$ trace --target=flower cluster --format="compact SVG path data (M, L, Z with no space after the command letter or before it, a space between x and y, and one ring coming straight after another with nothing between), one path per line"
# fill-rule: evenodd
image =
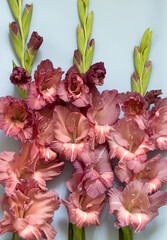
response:
M108 192L108 197L110 209L109 214L113 213L116 217L115 226L118 228L128 226L135 229L135 232L139 232L145 228L147 223L151 221L154 217L158 215L158 208L166 204L167 204L167 193L159 191L162 183L167 183L167 159L162 158L160 154L153 156L150 160L147 153L156 149L167 150L167 142L166 125L167 123L165 119L166 111L166 99L160 99L161 90L156 91L150 91L143 98L138 92L131 93L129 92L120 94L120 104L124 115L122 119L118 120L115 129L107 135L107 139L110 151L110 158L116 157L119 159L118 166L116 166L114 170L116 175L121 182L126 184L124 188L120 187L111 189Z
M4 212L4 216L0 225L0 235L8 231L13 232L28 240L44 238L50 240L54 239L56 233L51 224L54 211L58 209L60 202L58 195L53 191L47 192L46 181L54 178L62 172L64 160L70 161L74 168L72 176L67 183L67 187L70 192L68 199L61 202L66 206L70 222L80 228L93 224L99 225L100 214L106 202L105 198L107 193L110 209L109 214L113 213L117 218L115 224L117 228L127 226L135 228L137 232L145 228L146 224L158 214L158 208L167 203L167 193L160 192L161 183L167 183L167 161L158 154L149 160L146 153L155 149L167 150L167 136L166 127L167 101L159 97L161 92L157 91L149 92L144 98L138 93L124 93L120 94L115 90L107 90L100 93L95 85L102 85L105 77L106 71L103 63L96 63L85 73L80 73L75 65L70 68L62 81L63 71L59 68L55 69L50 59L40 62L34 75L34 81L30 82L30 78L23 68L15 67L11 76L12 82L27 89L27 96L25 100L12 97L0 97L0 127L6 135L21 141L20 151L18 153L12 152L4 152L0 154L0 182L5 188L6 193L2 199L2 208ZM125 182L125 188L112 188L114 183L114 172L121 182ZM119 158L118 166L112 169L111 160L115 157ZM121 108L124 114L123 118L119 119Z

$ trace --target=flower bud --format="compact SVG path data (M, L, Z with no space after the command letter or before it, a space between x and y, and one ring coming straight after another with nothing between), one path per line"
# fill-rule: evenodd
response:
M16 19L18 19L19 11L19 9L18 5L17 0L8 0L10 7Z
M78 47L80 51L82 56L84 55L85 40L84 31L83 26L79 26L79 24L77 28L77 33Z
M25 56L25 64L26 68L30 74L30 71L31 73L32 63L33 63L36 56L37 52L41 45L43 41L43 37L39 36L37 32L33 32L29 41L27 45L27 48Z
M85 14L86 14L85 10L85 6L83 0L78 0L78 10L80 18L82 25L86 24L85 23Z
M89 69L91 65L94 52L95 43L94 39L91 39L91 40L88 46L87 45L86 54L86 64L85 71L86 73Z
M90 11L92 12L88 14L87 19L86 25L87 39L89 40L92 30L93 22L93 11Z
M74 63L77 67L80 72L81 72L82 66L82 57L80 52L78 48L77 50L74 51L74 55L73 60Z
M140 83L139 78L136 72L132 72L134 73L131 75L131 80L132 92L139 92L140 94Z
M28 34L31 20L33 6L32 4L30 5L26 4L23 14L22 19L23 30L24 34L24 38L26 39Z
M84 3L87 8L89 5L89 0L83 0Z
M22 43L20 34L17 23L15 22L13 22L9 24L10 35L13 46L17 55L19 59L21 59L22 51Z
M29 43L27 44L27 48L33 52L33 51L37 51L40 47L43 41L43 37L39 36L37 32L33 32L30 39Z
M142 71L141 73L142 69L143 62L142 57L142 53L141 55L139 47L135 46L134 51L134 58L135 68L137 73L139 77L140 78L142 74Z
M104 82L104 79L106 74L106 70L104 66L104 63L102 62L98 62L100 63L93 64L88 71L86 76L87 78L88 83L90 84L102 86Z
M22 89L23 91L27 90L31 81L31 75L30 77L28 73L24 68L20 67L17 67L17 66L13 68L13 71L10 77L11 82L15 85L16 85Z
M150 27L149 29L148 27L143 35L140 46L140 50L142 54L143 54L146 49L146 48L150 48L151 43L152 31L150 31Z
M143 94L142 92L143 96L145 92L146 91L149 80L151 74L152 66L152 62L151 61L147 61L146 65L143 72Z

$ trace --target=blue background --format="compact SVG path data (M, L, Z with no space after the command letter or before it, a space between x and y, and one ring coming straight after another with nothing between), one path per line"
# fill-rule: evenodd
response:
M131 74L134 70L133 61L133 49L135 45L139 45L142 36L147 27L150 27L153 33L151 50L149 58L153 64L151 78L148 89L163 89L164 96L167 96L167 81L166 76L167 54L167 13L167 0L112 0L90 0L89 12L94 10L94 23L92 37L96 41L93 63L104 60L107 73L104 85L100 90L116 88L120 92L130 90L130 78ZM30 33L35 30L44 37L44 42L34 64L32 74L40 61L48 58L53 62L55 67L61 67L65 72L72 65L73 51L77 48L76 35L76 28L79 21L77 10L77 0L33 0L34 6ZM0 96L4 96L9 95L18 96L9 80L12 69L12 58L18 63L9 39L8 23L14 21L9 8L7 0L0 0L0 77ZM86 240L118 240L118 231L113 227L114 217L108 215L108 206L106 206L101 216L101 227L96 227L92 226L86 229ZM150 240L164 239L167 234L167 205L159 210L160 215L149 224L145 230L134 236L134 240L141 240L145 239ZM67 240L68 219L65 207L62 204L59 210L55 214L53 225L58 233L56 239L61 240ZM59 194L61 198L67 198L68 194L65 185L65 181L70 177L72 169L67 163L62 175L58 177L53 181L48 183L48 187L56 190ZM14 140L10 138L6 138L2 132L0 132L0 151L18 151L18 143ZM11 234L0 235L0 240L7 240L11 239ZM0 186L0 194L2 197L4 190ZM32 1L23 1L23 5ZM0 211L0 218L2 218L2 211Z

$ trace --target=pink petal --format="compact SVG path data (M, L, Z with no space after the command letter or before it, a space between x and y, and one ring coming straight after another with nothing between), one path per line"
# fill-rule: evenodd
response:
M52 226L50 224L46 223L42 225L41 229L43 232L43 233L44 236L42 236L48 240L54 240L56 236L56 232Z
M71 135L68 130L66 126L66 120L70 113L71 113L69 109L66 107L59 106L55 107L53 118L55 123L54 128L55 138L59 141L65 143L70 142L71 140Z
M95 125L94 129L96 137L96 139L99 144L103 144L106 140L106 136L111 130L112 129L111 126L110 126L107 124L103 126L98 125L96 121L95 124Z
M93 121L96 121L98 125L102 126L107 124L110 126L114 124L117 120L120 113L119 101L118 96L118 92L115 90L110 91L106 90L107 91L103 91L100 97L94 97L93 100L92 107L88 110L88 114L87 115L90 120L93 119ZM111 116L111 112L115 113Z
M135 229L135 233L140 232L142 230L144 230L147 224L150 220L148 215L144 213L134 213L130 215L130 223L129 221L130 225L132 225Z
M120 202L120 198L122 191L121 193L122 188L113 188L109 190L108 193L109 209L109 214L112 214L114 211L119 210L119 209L122 205L121 200Z

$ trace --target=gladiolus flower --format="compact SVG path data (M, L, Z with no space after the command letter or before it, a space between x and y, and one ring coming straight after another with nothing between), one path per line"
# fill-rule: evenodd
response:
M84 167L80 163L76 161L74 164L75 170L71 179L68 180L67 185L69 191L73 192L78 190L79 189L84 189L84 190L89 197L94 198L102 194L106 191L107 191L109 187L112 187L114 180L114 174L113 174L111 165L110 160L108 154L108 149L105 143L104 145L99 145L95 150L95 159L93 163L88 166Z
M82 114L78 112L71 112L69 108L60 106L56 106L54 112L53 116L54 126L54 133L55 139L51 144L51 149L57 152L62 155L68 160L72 162L78 158L84 150L86 147L86 143L88 142L89 124L89 123L86 117Z
M5 187L6 193L10 195L17 187L18 189L18 185L28 179L33 179L37 186L43 190L47 190L45 181L50 180L59 175L62 171L64 164L64 162L61 162L57 159L53 160L52 162L48 163L39 158L39 150L34 142L29 141L21 145L20 151L19 153L5 152L0 154L0 163L2 167L0 171L0 183Z
M160 149L161 150L167 150L167 105L164 106L158 109L155 113L155 115L151 121L150 127L152 132L151 140L152 138L155 141L156 147Z
M35 80L36 81L31 83L27 96L28 105L33 109L39 110L43 108L45 106L56 101L57 88L63 73L60 68L54 69L53 66L52 62L49 60L45 60L40 63L37 68L34 75Z
M142 163L142 161L147 159L146 153L150 150L154 150L155 146L154 145L150 140L148 136L145 132L144 130L140 129L136 122L132 119L127 120L123 119L119 120L116 129L107 136L107 138L110 150L110 158L118 157L121 160L128 160L128 167L132 170L138 173L141 169L140 160Z
M120 188L114 188L110 190L109 190L108 194L109 204L109 214L113 214L112 213L116 216L117 220L115 222L115 227L119 228L122 227L128 226L132 229L133 228L135 228L135 232L139 232L145 228L147 224L148 223L155 217L158 215L158 208L162 206L167 204L167 193L159 191L155 193L150 196L148 194L148 187L146 183L135 180L135 181L129 183L123 190Z
M85 86L84 77L84 75L79 73L79 71L75 65L74 66L70 68L66 74L65 80L61 81L58 90L58 94L61 99L66 102L70 102L74 105L78 107L84 107L91 103L91 96L89 92L89 88L86 84Z
M12 97L3 97L1 98L0 99L0 127L4 132L6 136L9 136L21 141L22 142L26 140L31 138L33 131L33 122L32 111L28 109L28 107L25 100Z
M68 214L69 218L69 222L73 223L71 224L76 224L78 228L89 226L92 224L96 225L100 225L99 218L101 212L105 204L104 200L105 196L105 194L103 194L95 198L92 198L86 195L84 192L80 191L76 191L76 192L71 193L68 199L69 200L62 200L62 202L66 207Z
M119 161L118 166L115 167L115 172L117 176L121 182L125 182L126 184L136 179L139 180L146 182L148 186L149 192L150 194L159 190L161 186L162 183L167 183L167 160L160 157L162 156L159 154L149 160L146 161L142 163L140 163L142 168L140 172L139 173L135 173L131 170L128 168L127 163L125 160Z
M10 197L6 194L3 196L1 201L2 205L2 209L4 212L4 216L1 222L0 227L0 236L6 232L11 232L15 233L24 239L29 240L39 240L43 237L45 239L50 240L54 240L56 233L55 229L50 225L53 220L54 211L58 209L60 205L60 201L58 195L55 191L43 192L37 188L33 188L33 184L24 182L20 187L20 189L14 191Z
M116 90L109 91L107 90L103 91L101 95L97 92L92 101L92 107L89 108L87 113L87 117L92 124L94 125L94 129L96 140L99 144L103 144L106 140L106 135L112 130L112 126L118 119L120 112L118 93Z
M98 62L100 63L96 63L92 65L86 74L86 77L89 84L93 84L101 86L103 85L105 76L106 74L106 70L104 66L104 63L102 62Z

